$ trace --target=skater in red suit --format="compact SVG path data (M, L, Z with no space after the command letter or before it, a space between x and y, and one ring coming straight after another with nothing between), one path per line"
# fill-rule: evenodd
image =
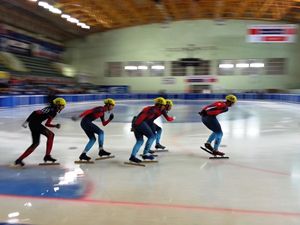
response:
M136 163L140 163L142 161L136 157L136 153L137 154L144 141L142 136L146 136L148 139L146 143L142 158L145 159L153 160L154 158L149 152L151 146L155 140L156 136L155 131L152 127L153 121L157 118L162 115L164 116L166 120L170 122L174 120L174 118L167 115L167 113L165 109L166 101L164 98L160 97L154 100L155 104L154 106L148 106L144 108L137 116L133 118L132 125L132 130L134 133L136 139L136 143L133 148L130 156L129 161Z
M46 153L44 159L45 162L50 161L55 163L56 159L52 158L50 154L52 149L53 143L54 133L50 130L45 127L54 127L58 129L60 128L60 124L53 124L51 123L54 117L63 110L66 105L66 101L62 98L55 98L50 106L44 108L40 110L33 111L30 115L22 125L25 129L28 123L32 136L32 143L26 151L15 161L15 165L25 166L22 160L24 159L32 153L40 143L40 135L42 134L47 137ZM41 122L47 120L44 127Z
M227 95L226 97L226 101L218 101L204 107L199 114L201 115L203 124L213 132L209 137L205 145L206 148L213 152L213 154L222 156L225 154L222 152L218 151L218 148L221 142L223 134L221 127L216 117L218 115L227 111L228 111L229 107L230 107L237 102L237 100L236 96L232 95ZM211 146L212 141L214 141L214 147Z
M103 148L104 138L104 134L103 130L93 123L93 121L99 118L101 119L103 127L104 126L105 126L112 121L114 117L114 113L110 113L109 119L105 120L104 116L105 112L109 112L112 111L115 105L116 104L114 99L108 98L104 100L104 106L99 106L85 111L79 115L80 119L82 117L81 123L81 127L89 138L89 141L85 147L85 148L79 157L80 160L84 160L88 161L91 159L87 154L88 152L92 147L96 141L95 133L96 134L98 135L98 141L99 151L98 155L101 157L103 156L107 156L111 155L111 153L104 150ZM78 117L72 117L73 121L78 119Z
M156 124L155 124L153 120L152 123L148 123L152 129L156 136L155 141L156 141L155 148L158 149L165 149L166 147L160 144L160 141L162 133L162 128ZM166 99L166 104L164 109L166 111L162 114L167 113L171 110L173 105L173 101L169 99ZM150 150L150 153L154 153L155 152Z

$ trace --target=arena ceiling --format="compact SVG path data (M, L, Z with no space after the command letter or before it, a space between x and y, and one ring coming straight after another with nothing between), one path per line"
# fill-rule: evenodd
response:
M300 0L42 0L51 4L60 9L62 13L67 14L90 26L90 29L83 29L61 18L61 15L53 14L39 7L36 2L28 0L1 0L0 11L0 22L11 24L28 30L38 32L45 36L62 42L68 40L78 37L82 37L91 33L104 31L126 27L157 23L165 24L173 21L188 20L209 19L219 21L225 21L229 19L256 20L271 21L284 21L292 23L300 23Z

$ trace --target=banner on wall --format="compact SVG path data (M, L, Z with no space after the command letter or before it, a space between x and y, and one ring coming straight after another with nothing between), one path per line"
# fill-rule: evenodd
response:
M217 77L216 76L208 75L201 75L197 76L193 75L195 76L187 76L185 80L188 83L213 83L218 81Z
M164 85L174 85L176 82L176 78L174 77L162 77L161 79L161 83Z
M291 43L296 42L297 29L297 25L291 24L279 24L277 25L251 25L248 27L248 31L247 42L254 43Z
M30 44L22 41L12 39L1 37L0 38L1 39L0 42L1 50L4 51L12 52L13 53L17 53L21 54L30 55Z
M64 49L63 45L56 44L49 41L36 38L30 35L12 27L0 23L0 47L2 51L12 52L14 53L30 55L38 57L44 57L50 59L57 60L60 56Z
M33 56L38 57L42 57L56 60L59 59L60 56L59 53L56 52L50 49L38 44L33 43L31 46L32 57Z

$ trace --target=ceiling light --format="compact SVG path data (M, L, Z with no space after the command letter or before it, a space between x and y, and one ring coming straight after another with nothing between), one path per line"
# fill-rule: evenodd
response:
M71 18L71 16L67 14L62 14L61 17L66 19Z
M43 1L39 1L38 4L40 6L44 8L49 8L49 4L48 3Z
M68 20L67 21L71 22L72 23L77 23L80 21L78 19L71 17L66 19Z
M50 12L51 12L55 14L60 14L63 12L59 9L54 7L50 9L49 8Z

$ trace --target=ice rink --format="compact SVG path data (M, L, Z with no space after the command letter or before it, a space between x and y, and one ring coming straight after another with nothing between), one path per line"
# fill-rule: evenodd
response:
M159 153L157 164L148 164L144 167L123 165L128 159L135 141L134 135L130 130L130 121L144 106L151 105L152 101L126 100L118 101L114 111L115 117L112 123L103 128L99 121L95 122L105 133L104 149L116 155L114 159L95 161L95 164L74 164L88 141L78 122L71 121L70 117L92 107L98 103L68 104L65 110L54 119L54 123L59 122L62 126L60 130L55 129L54 147L51 155L59 160L61 166L38 166L45 153L45 137L41 138L40 146L25 160L26 166L20 170L9 166L31 143L30 130L20 126L33 109L43 108L39 106L0 110L0 154L0 223L37 224L65 224L80 225L84 224L143 225L254 225L300 225L300 141L299 136L300 106L295 104L251 101L240 101L226 113L218 116L224 135L220 150L225 152L231 159L210 160L208 154L200 149L210 132L202 123L198 113L203 106L214 101L188 101L178 100L169 114L177 117L173 124L160 119L156 122L163 127L162 143L170 150L166 153ZM88 155L95 159L98 152L96 143Z

